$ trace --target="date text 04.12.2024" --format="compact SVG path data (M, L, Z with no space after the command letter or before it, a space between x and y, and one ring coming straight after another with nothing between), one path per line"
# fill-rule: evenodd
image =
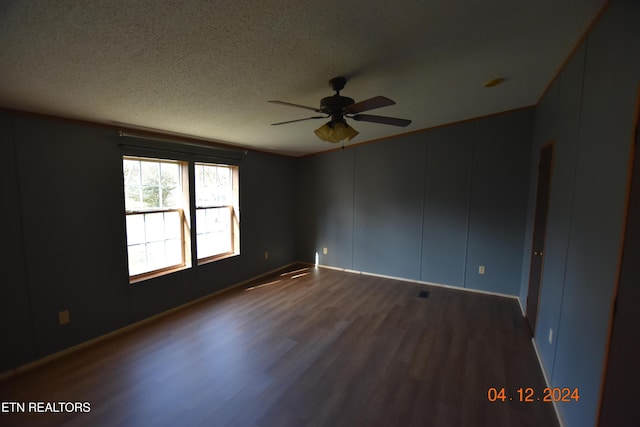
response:
M539 401L546 402L577 402L580 398L578 388L561 388L557 387L553 388L544 388L541 395L536 393L534 389L530 387L523 388L523 387L517 389L515 395L508 395L504 387L500 388L492 387L488 389L487 397L490 402L494 402L498 401L503 402L508 401L531 402L535 402Z

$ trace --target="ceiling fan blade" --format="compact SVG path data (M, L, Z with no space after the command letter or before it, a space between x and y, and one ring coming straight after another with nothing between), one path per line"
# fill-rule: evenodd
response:
M267 102L272 103L279 104L281 105L294 107L301 108L317 112L321 112L320 109L292 103L281 101L271 100Z
M350 117L354 120L359 121L363 121L391 125L404 127L408 126L411 122L411 120L389 117L372 115L364 114L360 114Z
M328 117L326 116L314 116L306 118L292 120L281 122L275 123L270 124L272 125L279 125L291 123L308 120L315 119L323 119Z
M390 99L383 96L377 96L372 98L355 103L348 106L344 108L345 113L352 114L392 105L396 103Z

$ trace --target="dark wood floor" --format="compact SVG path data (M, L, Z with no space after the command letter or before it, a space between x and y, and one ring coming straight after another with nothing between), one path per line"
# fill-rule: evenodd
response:
M131 426L408 426L453 427L558 426L551 402L520 403L515 389L531 386L540 397L545 386L524 320L516 300L336 271L308 267L301 271L273 276L247 286L253 290L236 289L1 382L0 401L90 402L90 413L16 414L0 413L0 425ZM507 401L490 402L487 397L489 387L505 388ZM429 298L418 298L420 290L430 291Z

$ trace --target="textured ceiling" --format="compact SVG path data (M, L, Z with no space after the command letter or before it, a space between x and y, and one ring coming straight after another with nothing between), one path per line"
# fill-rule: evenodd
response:
M318 107L320 98L333 94L327 81L334 76L346 76L349 82L341 93L358 101L381 94L397 101L396 105L375 110L370 113L414 120L408 128L361 122L350 122L360 133L351 143L361 142L535 104L605 1L601 0L547 0L525 1L503 0L361 0L341 1L265 0L261 1L75 0L2 0L0 11L0 107L104 123L128 125L299 156L336 147L320 140L312 133L324 120L304 121L275 127L269 123L308 117L314 112L267 103L273 99ZM496 77L507 77L506 83L488 90L482 83Z

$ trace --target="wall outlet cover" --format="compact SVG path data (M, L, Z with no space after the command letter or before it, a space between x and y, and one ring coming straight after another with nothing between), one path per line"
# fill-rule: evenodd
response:
M59 324L62 325L66 324L70 322L70 319L69 310L59 311L58 316Z

